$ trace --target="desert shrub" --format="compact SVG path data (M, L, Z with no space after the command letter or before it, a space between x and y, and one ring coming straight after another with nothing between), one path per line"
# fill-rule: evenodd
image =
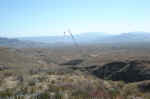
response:
M37 97L40 99L50 99L50 97L49 93L46 92L41 94Z
M55 84L56 83L54 79L53 81L52 79L51 84Z
M141 96L141 92L139 91L138 86L134 83L130 83L132 84L128 84L123 88L122 92L123 90L123 93L124 97L131 96Z
M89 96L89 93L79 90L75 90L77 91L72 92L72 96L80 96L85 97Z
M29 72L31 75L38 74L40 70L36 69L32 69L30 70L29 71Z
M55 99L62 99L63 96L64 95L59 92L56 92L55 95Z
M120 96L120 91L116 88L111 88L108 90L110 95L113 99L117 97L118 96Z
M13 96L14 94L13 90L11 89L7 89L4 91L0 92L0 96L2 97Z
M25 81L24 80L23 76L21 75L16 77L18 78L15 80L19 80L21 82Z
M138 85L138 89L143 92L150 92L150 82L145 82L143 83L142 83Z
M22 86L20 89L20 92L18 93L24 94L28 94L29 90L29 88L27 87Z
M5 71L4 74L5 77L8 77L14 75L14 73L9 71Z
M125 82L124 81L121 81L117 82L115 87L117 87L119 89L123 89L124 85L125 87Z
M56 86L52 85L49 85L48 87L48 91L51 92L59 92L60 88Z
M2 85L3 81L1 78L0 83L0 87Z
M40 82L40 80L35 78L30 78L27 82L28 86L35 86L36 84L36 83Z

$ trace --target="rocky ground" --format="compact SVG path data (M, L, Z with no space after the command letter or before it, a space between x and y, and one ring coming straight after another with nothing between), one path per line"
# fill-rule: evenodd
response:
M82 49L86 52L82 53L79 53L74 49L71 50L67 48L57 49L59 48L53 49L47 48L41 49L43 48L35 49L33 48L27 49L0 47L0 96L28 95L40 95L43 97L46 97L53 93L58 96L62 96L66 94L70 97L79 95L85 97L89 96L100 97L104 97L104 99L149 99L150 97L149 92L150 94L150 57L149 53L148 53L150 49L146 48L135 50L135 48L120 48L116 47L111 49L106 47L102 50L102 48L98 49L99 47L91 49L90 48ZM47 98L40 98L45 99Z

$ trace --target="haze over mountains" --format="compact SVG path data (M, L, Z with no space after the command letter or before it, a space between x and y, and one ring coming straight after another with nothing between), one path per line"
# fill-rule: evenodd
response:
M74 35L75 38L77 42L78 42L82 44L83 43L113 43L130 42L150 42L150 33L146 32L132 32L117 34L111 34L100 32L86 32L88 33L83 33L76 35ZM19 38L20 40L31 41L37 42L50 43L72 43L72 40L71 36L44 36L46 37L42 36L44 37L31 37Z
M146 32L132 32L117 34L111 34L100 32L86 32L88 33L83 33L76 35L74 35L75 40L80 44L89 44L106 43L126 43L130 42L134 43L139 42L150 42L150 33ZM72 44L74 42L70 35L66 35L68 36L50 36L28 37L12 39L4 38L1 37L0 40L0 45L3 46L12 46L16 47L17 46L22 47L26 47L30 46L30 47L34 45L35 46L39 46L43 47L46 46L50 46L47 44Z
M13 47L18 48L22 48L31 47L29 48L36 47L43 47L47 46L47 44L39 42L37 43L38 42L28 41L20 40L16 38L11 39L13 38L8 38L0 37L0 46L7 47Z

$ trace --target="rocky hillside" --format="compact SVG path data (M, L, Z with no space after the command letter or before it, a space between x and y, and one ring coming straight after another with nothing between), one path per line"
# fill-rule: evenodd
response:
M125 62L121 61L117 61L110 63L106 64L103 66L94 71L93 74L97 76L98 77L105 79L116 81L134 82L148 80L150 80L150 61L139 60L135 60L133 61L129 61Z
M149 99L150 95L149 96L150 90L150 64L149 55L145 59L142 55L140 58L141 54L145 56L148 53L147 50L143 50L145 54L140 53L136 53L134 57L127 57L126 53L124 57L122 54L117 54L107 50L107 53L102 54L101 50L101 55L96 53L96 56L90 56L92 53L87 57L85 55L84 57L79 53L75 53L71 50L63 50L64 52L62 54L62 50L46 48L47 49L39 48L40 49L32 48L16 48L0 47L0 96L27 95L41 95L46 97L53 93L60 96L66 94L70 97L75 96L94 97L92 96L99 97L104 97L104 99ZM113 54L119 57L114 58ZM136 57L136 59L133 58ZM43 98L41 99L47 99Z

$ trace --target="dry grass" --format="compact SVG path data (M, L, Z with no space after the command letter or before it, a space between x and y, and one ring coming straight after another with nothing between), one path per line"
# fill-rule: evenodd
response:
M68 46L64 48L22 48L18 49L12 48L0 47L0 65L4 65L9 68L0 71L0 96L14 95L19 93L24 94L32 93L36 93L40 92L41 93L50 92L61 93L66 92L70 95L74 96L75 95L81 94L84 96L89 95L94 96L98 96L103 95L109 97L113 99L127 99L130 97L138 96L139 97L145 97L142 99L149 99L149 92L142 92L139 88L139 83L131 83L127 84L122 81L115 82L115 81L105 81L96 77L92 75L87 71L73 70L68 68L73 66L62 65L58 65L72 60L81 59L84 61L81 63L74 66L79 67L86 67L94 65L98 66L102 66L104 64L114 61L119 60L123 61L134 60L150 60L150 55L149 53L150 47L142 47L145 45L125 46L127 45L122 46L118 45L90 45L86 46L81 47L84 53L79 53L75 48Z

